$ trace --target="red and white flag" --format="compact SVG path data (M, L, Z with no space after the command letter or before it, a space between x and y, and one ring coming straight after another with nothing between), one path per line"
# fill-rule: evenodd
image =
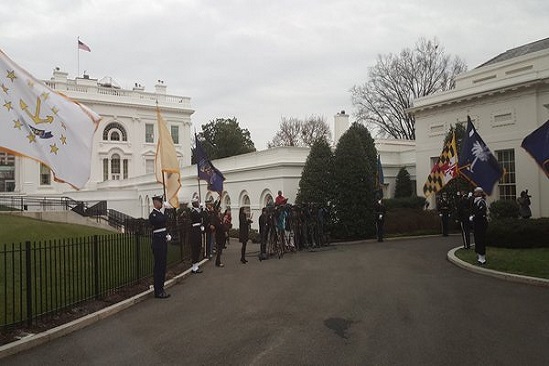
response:
M91 49L84 43L78 39L78 48L85 51L90 52L91 52Z

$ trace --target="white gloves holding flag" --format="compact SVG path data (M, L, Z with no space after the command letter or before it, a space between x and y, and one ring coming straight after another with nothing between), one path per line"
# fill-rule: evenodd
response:
M169 241L173 240L172 239L172 236L169 234L166 235L166 240Z

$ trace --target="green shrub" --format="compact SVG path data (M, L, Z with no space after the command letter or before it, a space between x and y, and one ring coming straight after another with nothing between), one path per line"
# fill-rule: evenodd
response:
M388 236L397 236L409 234L411 235L434 234L441 234L441 226L440 219L437 212L433 210L427 210L407 208L394 208L387 211L384 228L385 232Z
M419 209L423 209L426 201L424 197L412 196L411 197L399 198L388 199L384 199L383 201L389 211L390 210L398 208L406 208Z
M519 207L516 201L512 200L498 200L490 204L490 219L497 220L509 218L519 218Z
M549 219L544 218L540 219L502 219L491 221L488 225L486 236L487 245L492 247L511 248L522 248L545 247L549 247Z

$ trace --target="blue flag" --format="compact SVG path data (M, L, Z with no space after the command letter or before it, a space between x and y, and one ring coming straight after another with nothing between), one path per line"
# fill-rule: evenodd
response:
M540 127L524 138L521 145L536 161L547 176L549 178L549 119Z
M197 162L198 178L207 182L207 188L208 190L217 192L221 195L223 191L223 183L225 179L223 175L219 170L215 168L208 158L204 149L201 143L196 135L195 136L196 147L195 154L196 160Z
M382 165L380 160L380 156L378 153L377 160L377 170L376 179L377 187L379 188L383 187L384 183L384 177Z
M468 119L466 134L462 142L462 146L458 164L461 175L476 185L482 187L487 194L491 196L494 185L503 176L503 170L497 160L478 133L475 128L469 116Z

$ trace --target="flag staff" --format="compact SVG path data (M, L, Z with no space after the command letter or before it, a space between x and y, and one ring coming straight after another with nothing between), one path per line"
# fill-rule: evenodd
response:
M80 55L79 51L80 49L79 44L80 40L79 42L79 35L77 38L77 72L76 77L79 77L79 53Z

